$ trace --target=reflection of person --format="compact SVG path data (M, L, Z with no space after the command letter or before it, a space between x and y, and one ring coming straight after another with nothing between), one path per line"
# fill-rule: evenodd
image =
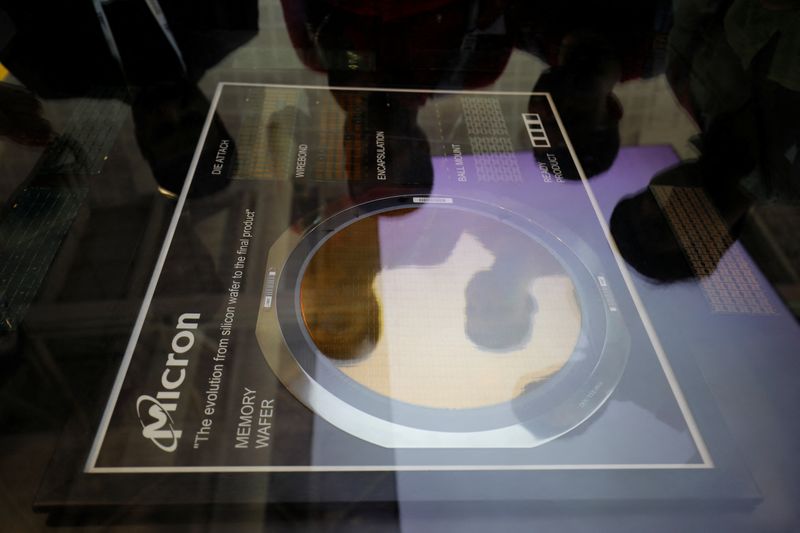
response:
M752 198L733 184L724 182L725 174L720 175L721 168L709 165L709 161L702 159L694 162L681 163L657 175L646 189L637 194L621 200L613 211L610 222L610 230L624 259L640 273L655 281L670 282L711 273L740 230L743 218L752 202ZM695 208L685 195L671 195L660 201L654 196L653 187L664 187L696 188L706 198L723 226L718 229L729 238L718 238L709 227L696 227L697 231L714 235L715 242L707 246L700 243L694 244L702 247L704 258L713 266L702 271L694 270L686 258L685 243L681 244L673 232L672 226L676 221L669 221L664 213L691 213ZM681 214L687 224L695 224L685 214ZM709 184L712 179L719 182ZM728 179L737 177L729 174Z
M702 130L696 141L701 153L699 160L682 163L655 176L647 190L621 201L615 208L611 218L611 231L624 257L637 271L657 281L668 282L712 273L726 249L740 233L749 208L755 203L767 201L796 202L800 196L800 175L796 150L800 136L798 109L800 85L795 78L800 55L791 53L793 43L784 31L798 21L791 6L777 4L771 8L764 3L748 0L738 0L731 4L679 2L676 7L674 28L671 34L667 73L670 84L678 99ZM690 244L700 247L711 266L700 271L691 268L662 211L682 211L685 198L673 195L661 206L654 196L652 187L660 185L698 188L709 200L729 235L711 247L697 241ZM706 239L715 238L711 228L695 227ZM759 27L759 32L749 34L746 28Z
M489 85L502 74L514 46L544 59L550 67L537 82L535 90L551 92L586 173L592 176L607 170L615 158L620 144L618 128L623 109L611 90L618 81L650 77L660 72L659 48L670 20L668 1L644 2L630 0L594 6L572 0L557 3L503 0L485 2L474 0L436 0L409 3L327 0L307 0L299 2L285 0L283 4L285 18L292 42L300 58L309 68L327 73L330 86L412 87L419 89L469 89Z
M515 2L507 15L516 46L543 59L550 66L539 78L533 90L551 93L582 167L589 178L610 168L620 147L619 124L623 109L611 90L620 81L654 76L659 73L660 63L656 60L659 36L663 36L669 10L665 2L644 2L633 0L592 5L572 0L559 2Z
M623 257L632 266L640 273L654 280L666 282L688 278L693 275L691 268L680 245L649 186L640 193L621 200L615 208L610 221L611 232ZM688 167L681 165L664 173L653 181L665 181L669 184L669 178L673 175L693 172L694 166Z
M257 31L257 0L245 0L233 3L202 0L191 4L174 0L156 0L151 3L162 8L165 19L159 20L144 1L97 2L98 10L90 2L66 3L56 0L37 0L29 2L2 2L11 36L0 52L0 61L23 84L38 95L51 98L78 97L88 96L100 88L136 87L154 84L189 80L195 84L206 71L253 37Z
M501 73L510 55L511 46L502 33L494 30L495 25L501 23L505 0L485 2L476 0L427 0L423 2L387 2L327 0L282 0L284 15L292 42L302 61L311 69L327 73L330 86L368 86L424 88L467 88L488 85Z
M622 108L618 99L612 94L612 88L618 80L618 74L613 71L613 67L607 71L601 68L583 69L579 67L553 67L541 75L533 89L534 92L547 92L551 94L580 163L587 177L593 177L607 170L616 158L620 145L619 124L622 114Z
M431 146L417 120L418 111L432 95L425 93L425 89L462 89L488 85L501 73L511 53L510 44L501 31L503 10L508 1L483 2L476 0L430 0L423 2L388 2L325 0L284 0L282 4L289 35L300 59L311 69L326 73L330 87L369 87L416 88L420 93L370 94L332 89L332 94L346 114L344 129L344 145L349 193L353 203L401 193L429 193L432 184ZM387 169L377 180L377 153Z
M93 9L91 1L72 4L50 0L3 4L1 22L11 29L9 39L0 39L0 61L25 86L37 96L47 98L120 98L132 104L138 142L163 192L169 196L178 193L187 172L210 103L197 87L197 82L207 70L254 36L257 30L257 6L255 0L226 4L204 0L190 5L170 0L153 1L151 5L163 7L163 19L143 1L97 2L98 9ZM224 128L217 117L210 132L224 134ZM206 193L224 186L226 181L201 187ZM38 130L37 137L43 134L42 123L27 122Z
M417 122L419 102L399 93L367 93L347 94L348 99L342 102L342 92L337 90L336 95L346 114L343 140L350 197L355 204L371 199L405 193L429 193L433 184L433 167L431 162L429 141Z
M292 177L292 218L300 229L308 223L347 207L376 199L405 194L430 194L433 184L433 170L429 140L417 121L419 107L425 100L417 94L370 92L331 89L336 104L325 103L314 105L308 113L292 106L272 114L267 127L273 134L267 137L272 162L286 162L287 146L295 150L302 144L307 148L303 178ZM336 191L337 199L320 208L321 191L327 186ZM294 176L295 170L293 157L281 174ZM341 181L347 181L347 196L338 197L342 191L338 187Z
M154 177L164 194L175 195L180 192L196 148L208 111L209 101L196 86L188 83L177 83L152 86L140 89L133 100L132 107L136 138L142 152L151 167ZM205 138L205 146L217 147L222 139L228 139L227 160L223 175L213 175L202 169L212 169L212 162L200 161L192 183L191 195L201 196L222 190L230 183L227 177L235 166L236 152L235 141L227 131L219 117L215 115Z
M800 162L796 148L800 142L800 75L800 43L795 37L800 31L800 18L797 3L742 0L721 4L712 0L675 2L675 26L670 35L667 78L678 100L695 121L702 132L698 144L704 154L710 150L726 151L716 159L722 164L728 159L727 170L752 174L742 183L759 198L795 202L800 201ZM719 138L736 144L722 147ZM730 130L722 135L717 134L722 130Z

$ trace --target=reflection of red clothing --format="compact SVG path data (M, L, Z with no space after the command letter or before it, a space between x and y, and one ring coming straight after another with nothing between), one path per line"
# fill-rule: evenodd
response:
M457 62L466 34L476 29L468 26L477 22L478 26L498 18L502 12L503 1L479 3L490 7L486 13L480 14L477 21L469 20L470 8L476 3L472 0L435 0L413 1L393 0L389 2L378 0L281 0L286 24L292 43L300 58L307 67L318 72L328 72L323 54L344 51L363 52L372 55L374 69L352 74L349 85L371 85L437 88L451 71L461 72L460 87L469 88L485 86L495 81L504 70L511 53L510 43L498 39L486 46L471 50L463 63ZM339 42L330 43L319 37L322 32L339 36Z
M454 0L326 0L331 6L358 15L378 18L383 21L393 21L442 7L448 4L454 3Z
M519 43L521 47L539 56L550 66L561 65L560 57L568 35L578 39L585 39L587 35L594 36L619 62L621 81L651 77L660 73L663 66L667 34L671 21L670 3L664 0L616 0L601 2L587 2L580 0L560 0L556 2L519 1L512 6L509 17L523 26L529 35L527 43Z

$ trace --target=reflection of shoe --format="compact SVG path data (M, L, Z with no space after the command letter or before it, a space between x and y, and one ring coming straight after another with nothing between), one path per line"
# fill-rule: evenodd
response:
M185 84L153 85L141 91L134 100L132 108L137 143L150 166L160 193L168 197L176 197L182 189L189 171L208 112L209 101L196 86ZM192 183L191 196L200 197L221 191L229 185L233 169L236 165L236 147L219 115L214 115L203 140L203 152L198 162ZM215 164L219 147L222 142L227 142L224 171L215 172Z

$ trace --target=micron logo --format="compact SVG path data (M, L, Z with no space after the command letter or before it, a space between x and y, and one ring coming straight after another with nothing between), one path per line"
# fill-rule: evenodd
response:
M150 395L142 395L137 398L136 405L137 416L142 427L142 435L163 451L172 452L176 450L179 440L182 435L182 430L176 428L171 414L177 410L180 393L180 388L186 378L186 368L189 362L188 354L195 342L193 330L197 330L200 313L185 313L179 317L176 327L176 332L171 341L171 351L167 354L164 370L161 375L161 384L162 390L158 391L154 397Z

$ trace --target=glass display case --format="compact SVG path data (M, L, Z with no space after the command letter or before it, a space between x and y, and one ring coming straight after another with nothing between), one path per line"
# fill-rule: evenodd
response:
M547 2L432 0L418 2L97 0L73 3L0 2L0 345L3 442L0 510L10 531L89 530L464 531L554 529L569 531L793 531L799 526L800 428L790 410L800 399L800 256L797 245L800 216L800 45L800 6L790 1L558 3Z

